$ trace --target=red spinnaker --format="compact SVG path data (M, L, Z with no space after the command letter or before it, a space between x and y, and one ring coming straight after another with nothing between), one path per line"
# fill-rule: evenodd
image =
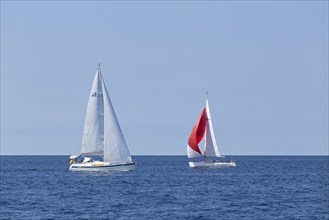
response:
M206 108L204 108L198 118L193 128L188 140L188 144L192 149L200 154L202 154L200 150L198 145L202 139L205 133L207 116L206 115Z

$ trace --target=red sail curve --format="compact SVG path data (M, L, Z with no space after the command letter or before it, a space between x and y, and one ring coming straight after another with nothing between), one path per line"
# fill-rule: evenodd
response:
M189 137L188 142L189 147L200 154L202 154L200 150L198 145L202 139L205 133L207 116L206 115L206 108L204 108L198 118L193 128Z

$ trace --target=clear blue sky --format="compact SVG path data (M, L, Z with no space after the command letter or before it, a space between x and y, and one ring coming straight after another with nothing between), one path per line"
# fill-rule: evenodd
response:
M169 155L176 154L185 155L188 136L196 119L204 105L205 91L209 91L210 103L215 121L215 130L222 154L249 155L301 155L328 155L328 1L154 1L69 1L1 1L1 154L71 154L79 152L84 118L88 97L98 61L102 62L103 74L120 123L132 155L164 154Z

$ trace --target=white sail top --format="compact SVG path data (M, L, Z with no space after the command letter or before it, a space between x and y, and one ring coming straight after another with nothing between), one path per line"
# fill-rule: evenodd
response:
M118 121L110 99L103 79L102 80L103 97L104 103L104 141L104 161L109 162L119 163L132 162L132 159L128 147L126 143Z
M90 94L86 112L83 133L82 141L81 154L88 155L102 155L104 148L104 112L103 93L100 74L100 69L98 69L94 78Z
M207 119L206 126L205 145L204 156L209 156L220 157L219 149L217 144L213 128L212 122L209 105L208 100L207 98L206 101L206 109Z

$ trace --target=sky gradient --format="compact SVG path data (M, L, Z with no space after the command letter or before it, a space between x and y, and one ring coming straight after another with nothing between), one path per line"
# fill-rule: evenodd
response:
M1 154L64 155L80 152L83 124L89 93L98 62L102 62L102 72L120 124L132 155L185 155L188 136L194 123L205 104L205 91L209 91L210 106L213 116L216 135L222 155L328 155L328 1L174 1L68 1L1 1Z

